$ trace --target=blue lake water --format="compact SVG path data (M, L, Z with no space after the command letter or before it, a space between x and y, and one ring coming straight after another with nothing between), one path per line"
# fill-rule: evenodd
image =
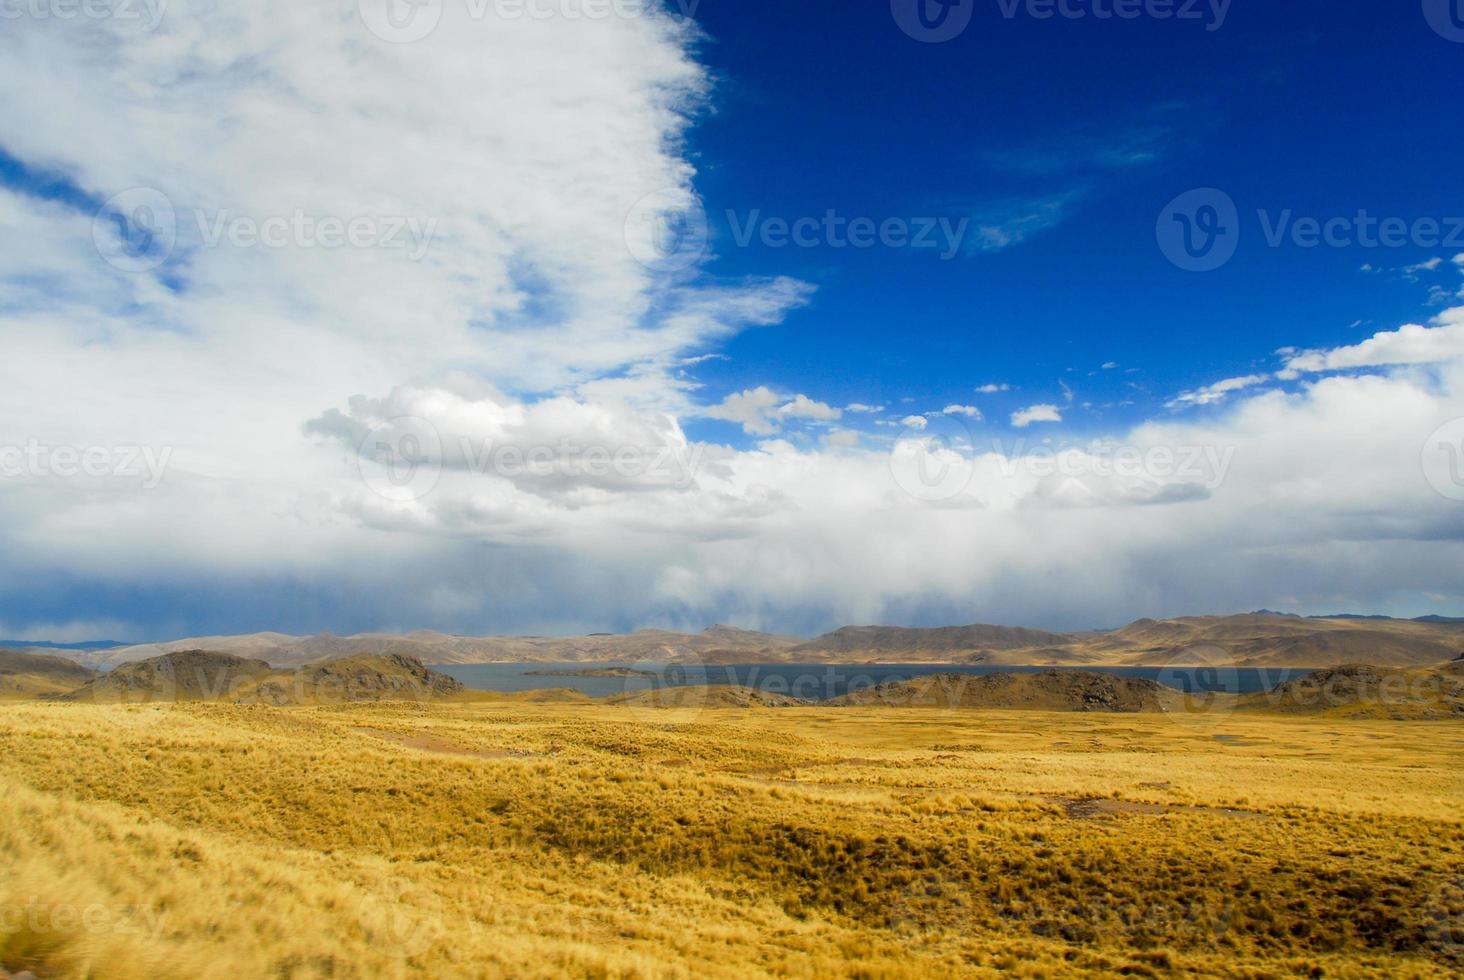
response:
M572 689L597 698L664 687L706 684L747 686L769 694L781 694L821 701L881 684L934 674L990 675L995 673L1036 672L1053 669L1048 667L921 665L811 665L765 664L655 667L642 663L496 664L435 666L472 689L511 692L551 689ZM1312 671L1291 669L1237 668L1086 667L1081 669L1149 680L1192 693L1226 692L1240 694L1265 692ZM615 677L531 676L531 672L567 671L626 668L655 674L651 676Z

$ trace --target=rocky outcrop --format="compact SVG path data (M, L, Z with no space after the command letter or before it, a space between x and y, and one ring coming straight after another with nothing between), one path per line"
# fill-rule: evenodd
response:
M103 703L137 703L232 700L253 687L273 670L267 662L203 651L188 651L169 654L139 663L124 665L63 696L59 700Z
M864 706L1067 711L1074 712L1155 712L1162 710L1162 687L1153 681L1097 672L1069 670L1056 670L1032 673L1001 673L978 676L955 674L938 674L905 681L888 683L829 701L830 706Z

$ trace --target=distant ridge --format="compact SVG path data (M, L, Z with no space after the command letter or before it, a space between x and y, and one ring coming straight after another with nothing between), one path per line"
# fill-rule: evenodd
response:
M604 634L580 637L465 637L424 630L405 634L366 634L343 637L328 633L305 637L270 632L233 636L191 638L162 643L89 651L77 657L92 666L112 666L156 658L171 653L200 650L265 661L275 667L302 666L360 654L414 658L428 664L525 663L667 662L700 659L714 654L754 663L780 659L780 653L800 642L795 638L719 626L694 634L657 630L645 630L623 635Z
M1464 644L1464 620L1434 615L1409 620L1356 614L1304 617L1266 610L1240 615L1141 619L1118 629L1065 633L1033 628L982 624L929 628L847 626L809 640L718 625L697 633L656 630L574 637L468 637L423 630L405 634L320 635L304 637L270 632L233 636L190 638L166 643L67 651L86 667L109 668L194 649L265 662L276 668L304 666L355 655L400 656L438 665L485 664L813 664L916 663L1038 667L1165 666L1199 661L1241 667L1322 668L1357 663L1397 667L1435 665L1458 657Z
M78 643L59 643L47 641L21 640L0 640L0 648L16 650L46 649L51 650L76 651L104 650L134 645L126 642L103 640Z
M1064 646L1074 641L1072 635L1027 628L984 625L921 629L872 626L842 628L795 647L793 653L897 652L905 653L919 651L931 653L1002 651L1048 646Z

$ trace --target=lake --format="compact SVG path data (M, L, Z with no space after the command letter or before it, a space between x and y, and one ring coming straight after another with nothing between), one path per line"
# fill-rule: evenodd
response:
M670 686L704 684L748 686L769 694L784 694L811 700L824 700L885 683L934 674L988 675L998 673L1029 673L1055 669L1048 667L937 665L811 665L763 664L659 667L609 661L605 663L448 665L434 667L472 689L511 692L550 689L572 689L597 698ZM1149 680L1192 693L1228 692L1237 694L1264 693L1287 681L1313 672L1305 669L1259 668L1088 667L1072 668ZM654 676L606 677L543 676L545 672L608 669L631 668Z

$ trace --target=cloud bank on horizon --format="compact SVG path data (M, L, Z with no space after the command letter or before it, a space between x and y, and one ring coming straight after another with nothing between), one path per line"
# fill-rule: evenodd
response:
M1110 625L1143 615L1285 607L1306 611L1459 612L1464 485L1452 422L1464 416L1464 304L1335 348L1253 353L1275 368L1172 393L1147 422L1108 432L1082 422L1082 404L1026 400L1010 414L984 401L1012 386L973 375L968 404L924 403L916 381L905 404L835 401L794 377L771 377L714 398L686 370L746 329L777 330L817 297L818 284L796 276L716 278L707 255L671 267L639 261L659 229L632 220L648 198L682 208L696 203L699 161L685 147L689 126L717 96L693 26L670 15L483 22L448 4L440 28L414 44L387 43L365 27L354 0L223 5L175 0L151 32L117 20L16 20L0 36L0 251L0 447L0 634L50 639L151 638L217 632L438 628L458 632L556 632L730 623L806 634L846 622L1007 622L1063 628ZM737 439L693 439L691 422L732 422ZM169 240L151 237L159 210L172 209ZM1464 255L1433 266L1464 273Z

